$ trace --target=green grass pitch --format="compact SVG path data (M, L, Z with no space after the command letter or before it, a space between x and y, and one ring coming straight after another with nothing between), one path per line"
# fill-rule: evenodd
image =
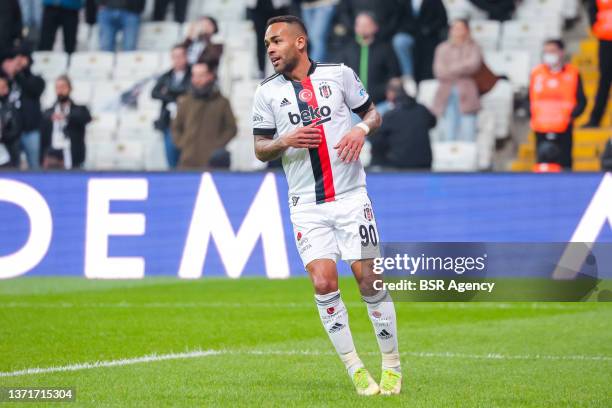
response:
M263 279L205 279L194 281L154 278L137 281L92 281L76 278L23 278L0 282L0 387L76 387L76 403L30 404L26 406L133 407L337 406L366 407L390 406L431 407L612 407L612 303L396 303L404 377L403 394L392 397L358 397L321 325L314 304L310 282L304 278L275 281ZM352 278L341 279L341 290L350 314L350 324L358 351L375 378L380 376L380 358L373 330ZM88 367L66 372L66 367L97 362L114 362L112 366ZM50 369L16 376L5 374L33 368ZM200 351L200 355L176 354L174 359L167 354ZM129 359L157 355L143 362Z

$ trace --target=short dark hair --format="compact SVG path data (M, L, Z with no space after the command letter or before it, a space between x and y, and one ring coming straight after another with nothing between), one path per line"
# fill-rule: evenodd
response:
M204 65L207 67L208 71L212 73L216 76L217 74L218 64L219 63L214 60L205 58L200 58L192 65L192 69L195 65Z
M180 49L186 52L187 51L187 47L183 44L185 43L177 43L179 44L175 44L172 48L172 50Z
M213 34L217 34L219 31L218 24L217 20L213 17L208 15L203 15L199 17L198 20L208 20L213 24L214 28L214 30Z
M556 45L560 50L565 50L565 44L563 40L558 38L549 38L551 39L547 39L544 43L545 45L552 44Z
M268 27L273 24L278 23L284 23L292 25L297 25L304 34L308 37L308 33L305 25L302 20L298 17L291 15L281 15L283 16L278 16L270 18L267 22Z
M56 78L56 82L58 81L62 81L66 83L71 90L72 90L72 82L68 75L63 74Z

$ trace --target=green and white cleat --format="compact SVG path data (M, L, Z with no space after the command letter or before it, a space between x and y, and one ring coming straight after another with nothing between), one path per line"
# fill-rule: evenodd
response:
M381 377L380 387L380 391L381 395L395 395L400 394L401 390L402 380L402 374L391 369L383 369Z
M366 369L362 367L355 371L352 378L355 387L358 394L364 396L369 396L376 395L380 393L380 389L378 385L374 380L370 374Z

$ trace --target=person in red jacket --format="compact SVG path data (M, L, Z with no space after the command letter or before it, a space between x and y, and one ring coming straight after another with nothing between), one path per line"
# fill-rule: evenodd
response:
M605 112L607 107L609 94L612 83L612 0L589 0L588 11L593 33L597 37L599 41L598 57L599 61L599 70L600 74L597 95L596 93L595 103L588 122L584 127L598 127Z
M565 63L564 43L559 39L547 40L543 48L542 63L534 68L531 75L529 94L531 121L531 127L536 135L536 152L544 141L549 141L557 144L561 152L559 164L564 168L571 169L572 165L572 151L573 121L583 112L586 105L586 99L583 91L581 78L578 69L572 65ZM540 157L537 162L541 162Z

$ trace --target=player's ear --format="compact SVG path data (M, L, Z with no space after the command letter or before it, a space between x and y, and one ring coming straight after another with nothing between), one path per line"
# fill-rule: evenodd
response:
M296 39L296 44L298 49L301 51L305 49L307 41L305 36L298 36Z

